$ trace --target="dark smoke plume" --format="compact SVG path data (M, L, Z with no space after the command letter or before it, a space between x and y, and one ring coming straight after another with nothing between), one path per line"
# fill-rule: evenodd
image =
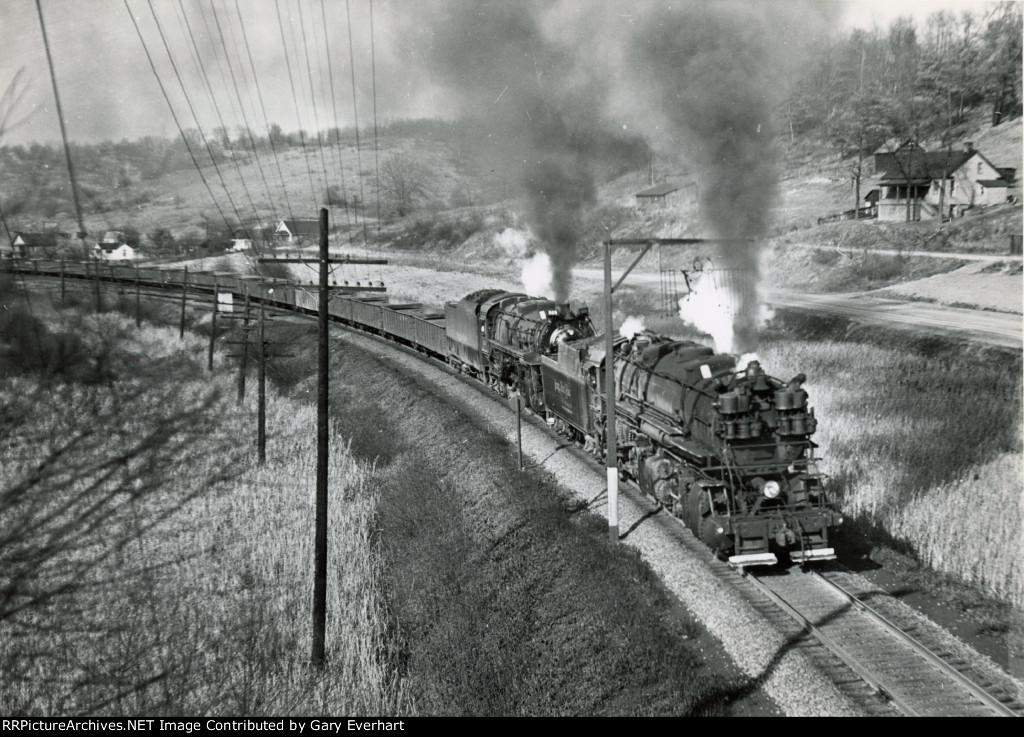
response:
M551 259L556 300L568 300L584 210L595 202L595 174L632 152L645 150L636 137L611 134L601 107L607 96L602 80L581 78L573 72L577 60L572 48L544 31L540 24L553 3L456 1L427 3L428 12L416 20L417 48L437 81L455 93L459 113L476 121L481 129L467 144L477 162L513 182L525 200L529 226Z
M594 175L626 152L642 153L634 138L639 133L652 150L691 162L700 174L701 212L713 235L733 242L721 252L719 266L748 270L751 276L734 296L740 348L749 349L756 339L758 241L765 235L776 195L778 172L772 112L786 96L785 84L822 21L822 3L800 2L703 1L629 4L611 1L491 2L434 0L410 23L421 55L436 81L454 92L459 114L473 114L487 130L475 155L522 185L531 226L555 263L558 297L567 297L582 216L595 197Z

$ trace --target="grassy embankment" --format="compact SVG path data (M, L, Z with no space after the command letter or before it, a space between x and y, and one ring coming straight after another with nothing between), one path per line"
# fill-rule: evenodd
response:
M404 691L418 713L458 715L524 715L723 714L755 689L749 679L706 662L702 652L719 648L689 618L635 554L607 543L607 523L578 507L539 470L518 471L507 441L476 425L475 419L435 398L431 387L397 374L376 356L345 348L339 355L332 405L355 456L374 462L373 484L380 489L376 537L384 557L391 624Z
M14 302L7 288L3 329L5 375L0 381L3 452L0 556L3 585L0 597L0 711L8 715L268 715L314 713L383 713L400 711L404 704L384 655L385 616L379 575L381 560L369 536L377 497L365 471L342 449L332 455L330 471L334 503L330 527L331 577L329 582L328 665L322 672L311 669L309 603L315 472L315 406L273 390L268 393L268 464L257 468L253 446L255 397L251 389L243 406L236 406L230 367L219 353L215 375L206 372L206 338L189 332L181 343L176 330L146 322L137 331L133 320L117 313L55 312L37 292L29 304Z

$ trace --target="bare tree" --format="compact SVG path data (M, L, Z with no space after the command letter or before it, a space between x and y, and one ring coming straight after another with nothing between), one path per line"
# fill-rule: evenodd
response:
M405 216L414 210L419 199L427 194L425 170L407 153L397 153L390 156L381 166L381 176L380 187L389 204L390 209L399 217Z

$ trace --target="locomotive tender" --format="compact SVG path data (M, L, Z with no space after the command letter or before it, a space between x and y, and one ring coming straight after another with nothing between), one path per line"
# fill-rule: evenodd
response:
M630 338L616 337L611 362L617 394L616 428L620 475L632 481L690 527L698 538L732 563L743 566L772 564L780 560L803 562L836 558L832 540L843 519L829 500L816 468L812 436L817 424L800 373L787 382L768 376L754 360L741 367L733 355L717 355L706 346L642 331ZM608 362L602 336L596 336L586 306L573 311L569 305L498 289L486 289L446 305L443 318L411 305L389 305L377 300L332 295L329 310L335 321L403 343L473 376L503 396L522 395L530 409L600 459L605 445L605 372ZM315 315L318 305L315 291L272 279L127 266L21 261L8 267L16 273L84 279L204 293L228 293L279 308Z

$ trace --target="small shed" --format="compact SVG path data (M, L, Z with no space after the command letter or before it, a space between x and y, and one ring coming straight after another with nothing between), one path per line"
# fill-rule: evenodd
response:
M663 183L637 193L635 196L637 209L652 209L672 207L683 203L683 191L681 186L673 183Z

